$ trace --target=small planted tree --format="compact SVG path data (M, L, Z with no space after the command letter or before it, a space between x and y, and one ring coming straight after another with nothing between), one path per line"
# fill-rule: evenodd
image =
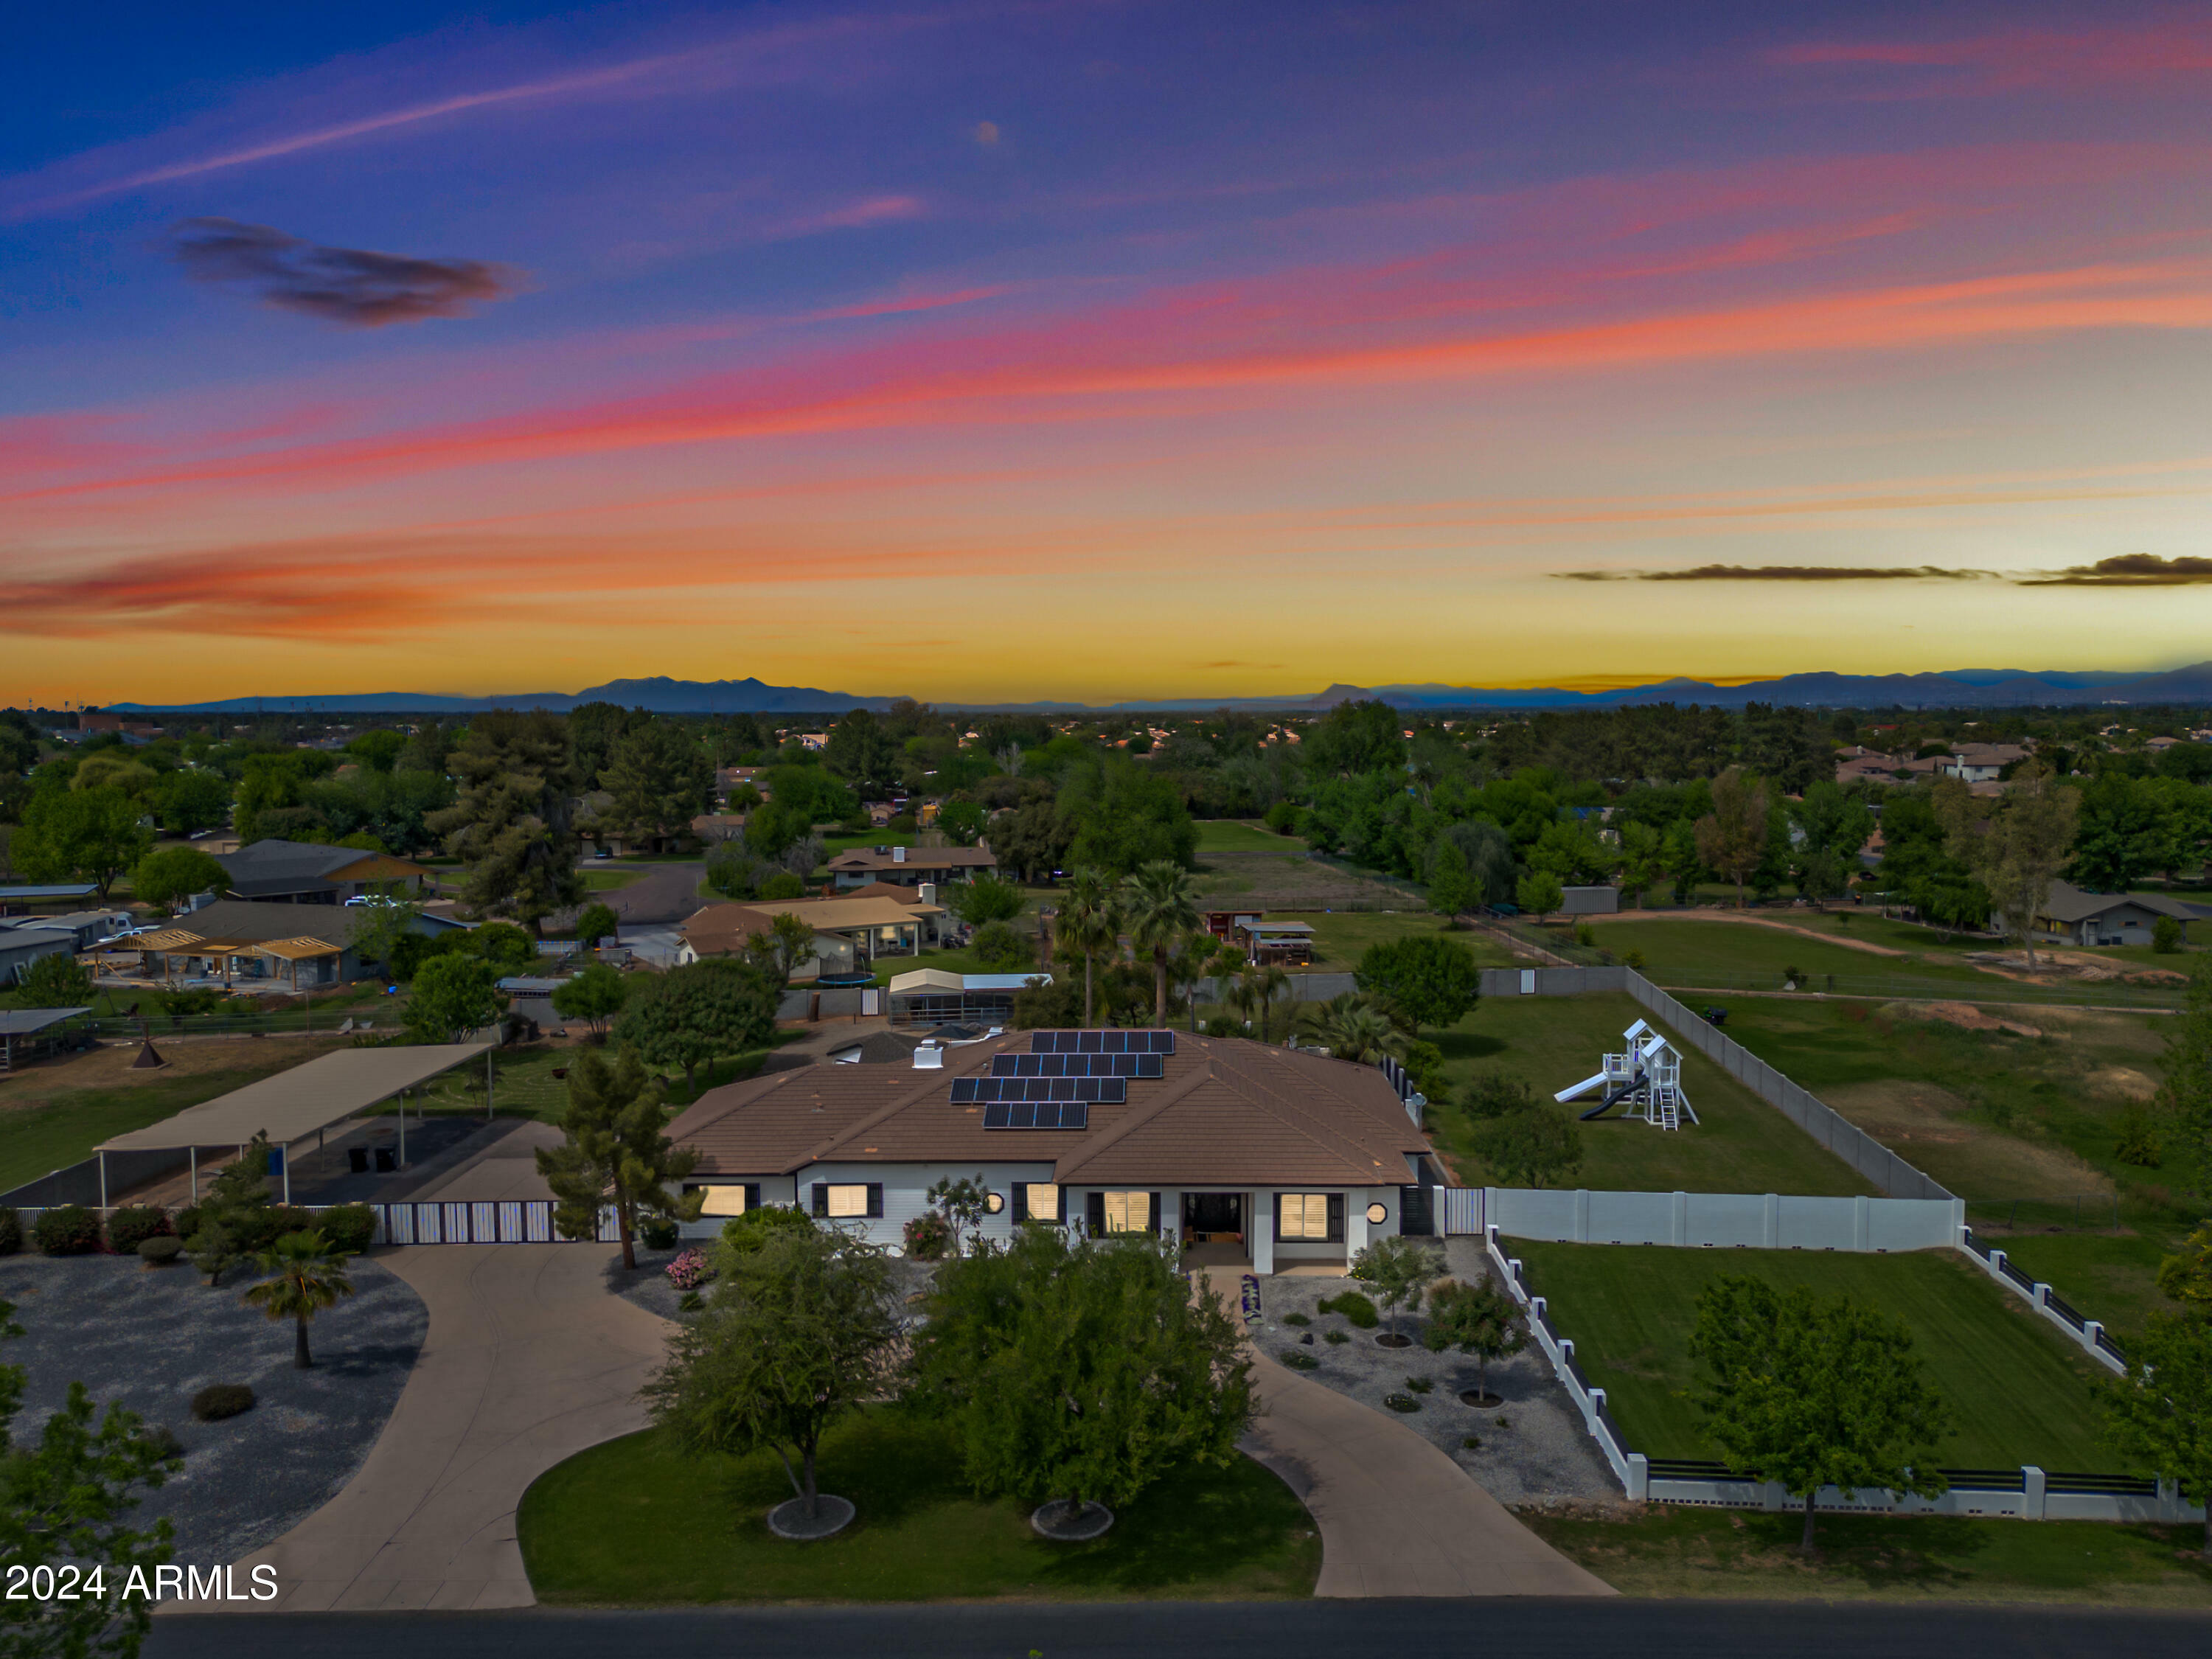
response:
M95 993L92 972L79 964L65 950L37 958L27 969L15 999L20 1006L31 1008L88 1007Z
M885 1351L898 1334L882 1250L832 1230L806 1226L766 1231L757 1250L717 1250L718 1279L704 1313L672 1337L669 1361L643 1392L654 1418L688 1452L738 1455L772 1448L782 1462L807 1521L819 1516L818 1454L823 1436L837 1421L882 1391Z
M633 988L615 1028L616 1037L652 1066L681 1066L685 1074L687 1091L696 1090L697 1068L719 1058L767 1045L775 1034L776 996L774 988L750 964L719 957L686 965Z
M1237 1328L1215 1297L1192 1295L1170 1246L1139 1235L1076 1246L1058 1229L1026 1226L1008 1249L986 1249L940 1271L914 1348L915 1404L947 1421L969 1481L979 1493L1007 1493L1035 1504L1055 1500L1077 1507L1125 1504L1166 1473L1190 1464L1227 1468L1253 1413L1249 1364Z
M1428 1292L1429 1313L1423 1335L1424 1346L1437 1354L1452 1349L1479 1359L1477 1397L1468 1403L1486 1407L1498 1402L1487 1389L1487 1364L1520 1352L1526 1346L1527 1334L1520 1322L1520 1310L1510 1296L1486 1279L1478 1285L1452 1279L1438 1283Z
M186 1250L195 1267L206 1274L210 1287L219 1285L222 1273L245 1256L245 1237L271 1202L267 1172L271 1146L264 1132L258 1134L239 1156L217 1173L198 1208L192 1234L186 1241Z
M1815 1547L1815 1499L1824 1485L1937 1496L1948 1485L1934 1468L1938 1445L1951 1426L1949 1408L1925 1378L1910 1330L1902 1322L1844 1295L1822 1300L1802 1285L1785 1293L1750 1275L1723 1275L1700 1292L1691 1353L1707 1367L1711 1380L1698 1397L1708 1435L1731 1470L1778 1482L1803 1502L1802 1550L1810 1554Z
M744 959L771 983L779 998L799 968L814 957L817 952L817 930L801 916L787 913L774 916L770 931L748 935Z
M608 963L593 962L554 991L550 1000L556 1012L567 1019L582 1019L587 1025L594 1042L604 1042L609 1022L623 1010L630 981Z
M1515 888L1516 902L1521 910L1535 917L1540 921L1559 908L1565 900L1563 887L1556 877L1547 872L1534 872L1521 878Z
M424 962L413 980L404 1020L414 1041L428 1045L461 1042L497 1018L499 1009L495 969L487 963L458 952L448 952Z
M2100 1384L2106 1433L2113 1443L2177 1481L2185 1501L2208 1506L2202 1549L2206 1560L2212 1560L2212 1317L2194 1310L2184 1315L2154 1314L2128 1343L2129 1369L2126 1377ZM2161 1288L2166 1287L2167 1274L2160 1273Z
M1359 960L1356 977L1361 989L1388 1002L1409 1024L1415 1036L1423 1025L1449 1027L1474 1008L1480 995L1480 969L1472 953L1457 942L1436 933L1413 935L1368 946Z
M307 1369L313 1365L308 1332L310 1323L319 1311L356 1292L343 1270L346 1258L320 1231L286 1233L255 1257L256 1265L270 1277L246 1290L244 1299L273 1321L292 1318L295 1327L295 1368Z
M1478 1121L1470 1138L1471 1147L1501 1185L1525 1185L1540 1188L1567 1179L1580 1169L1583 1158L1583 1137L1579 1124L1565 1112L1550 1105L1538 1105L1530 1109L1508 1112Z
M618 921L612 908L604 902L595 902L584 907L577 919L575 933L579 947L586 951L595 951L601 940L617 937Z
M1397 1316L1400 1310L1419 1311L1425 1286L1443 1271L1441 1254L1401 1235L1386 1235L1374 1240L1354 1256L1350 1267L1351 1277L1370 1285L1390 1316L1389 1332L1375 1340L1381 1345L1394 1347L1410 1346L1410 1340L1397 1331Z
M926 1191L926 1200L940 1211L949 1233L953 1255L961 1255L963 1235L971 1244L980 1243L981 1221L988 1212L988 1193L981 1175L970 1178L941 1178Z
M667 1119L659 1085L648 1078L635 1053L624 1048L611 1064L599 1051L585 1051L570 1074L563 1145L536 1152L537 1165L556 1196L555 1225L564 1239L596 1239L603 1206L612 1206L617 1217L624 1267L635 1269L635 1234L644 1217L696 1218L704 1195L679 1200L670 1193L696 1164L697 1153L680 1149L663 1133Z

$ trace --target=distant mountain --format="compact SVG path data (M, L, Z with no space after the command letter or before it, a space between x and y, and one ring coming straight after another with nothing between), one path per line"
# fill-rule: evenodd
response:
M1559 688L1495 689L1426 684L1359 687L1338 683L1318 693L1266 697L1156 699L1091 705L1055 701L994 704L947 702L940 706L971 713L1135 714L1224 708L1258 714L1313 713L1360 698L1377 698L1408 710L1602 708L1670 703L1738 708L1750 702L1816 707L1937 708L2166 703L2212 705L2212 661L2166 672L1964 670L1936 673L1871 676L1811 672L1729 686L1679 678L1621 690L1583 693ZM665 713L839 714L860 708L882 712L896 699L767 684L755 678L702 683L657 678L613 680L573 694L546 692L471 698L400 692L331 696L240 698L182 705L111 704L118 713L192 713L465 714L497 708L564 711L596 701Z

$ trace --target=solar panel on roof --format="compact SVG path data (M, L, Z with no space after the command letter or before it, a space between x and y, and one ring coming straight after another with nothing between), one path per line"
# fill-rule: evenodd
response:
M1082 1130L1087 1128L1088 1103L1081 1101L997 1101L984 1105L984 1129L1050 1129Z
M1165 1055L1176 1053L1176 1033L1168 1030L1040 1030L1031 1033L1031 1054L1149 1054Z
M998 1054L992 1058L990 1076L998 1077L1113 1077L1157 1079L1164 1075L1164 1058L1157 1054Z
M952 1103L967 1104L1022 1102L1040 1103L1050 1102L1120 1104L1127 1103L1127 1079L1117 1078L1048 1078L988 1077L955 1079L951 1095Z

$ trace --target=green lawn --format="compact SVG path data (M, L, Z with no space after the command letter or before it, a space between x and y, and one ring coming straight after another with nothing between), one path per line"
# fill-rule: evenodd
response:
M642 867L611 868L596 865L587 864L580 867L586 890L595 893L620 890L644 878L650 872Z
M500 1116L529 1116L555 1125L564 1121L568 1096L567 1080L553 1077L554 1070L571 1067L585 1051L573 1046L540 1047L504 1051L498 1055L493 1083L495 1109ZM699 1072L696 1091L687 1090L680 1073L674 1075L664 1096L668 1104L679 1109L708 1090L757 1073L771 1048L801 1034L779 1032L777 1045L716 1061ZM419 1110L481 1115L484 1105L481 1066L447 1073L432 1085ZM386 1115L398 1109L387 1106L378 1109ZM410 1115L419 1109L410 1103Z
M1679 1043L1684 1053L1683 1085L1700 1121L1672 1133L1617 1116L1582 1125L1584 1155L1583 1170L1570 1184L1595 1189L1851 1194L1875 1190L1850 1169L1696 1051ZM1448 1032L1424 1032L1443 1048L1451 1090L1427 1112L1437 1141L1468 1184L1481 1184L1489 1176L1467 1147L1471 1122L1454 1102L1478 1071L1495 1071L1523 1079L1545 1097L1597 1072L1603 1052L1620 1049L1622 1032L1644 1012L1626 994L1597 994L1575 997L1492 997Z
M1200 836L1197 850L1200 855L1209 853L1278 853L1303 857L1307 845L1297 838L1278 835L1258 822L1231 819L1197 820Z
M1730 985L1747 977L1766 977L1779 990L1786 968L1796 967L1806 974L1858 979L1881 975L1957 982L1963 988L1995 979L1938 947L1936 935L1875 916L1856 916L1847 925L1809 911L1781 913L1790 927L1907 951L1907 955L1885 956L1765 925L1723 920L1591 921L1597 946L1623 958L1632 951L1642 954L1646 975L1662 985ZM1989 941L1981 941L1969 948L1990 949Z
M832 834L823 836L824 860L848 851L898 846L912 847L918 844L918 835L914 832L896 832L882 830L862 833Z
M1269 920L1306 922L1314 927L1314 971L1352 971L1364 951L1374 944L1444 931L1443 919L1428 912L1409 909L1393 911L1269 911ZM1468 951L1481 967L1511 966L1511 954L1490 934L1463 929L1449 935Z
M523 1496L517 1530L535 1595L548 1605L643 1605L805 1601L1284 1598L1310 1595L1321 1562L1313 1521L1279 1477L1245 1458L1228 1471L1194 1470L1162 1481L1121 1511L1106 1537L1086 1545L1049 1544L1032 1533L1024 1505L971 1498L945 1437L933 1427L879 1408L848 1421L828 1437L821 1458L821 1488L854 1501L859 1517L835 1539L800 1545L775 1539L765 1528L765 1512L792 1492L773 1452L741 1460L686 1455L655 1430L592 1447L542 1475Z
M2012 1261L2033 1279L2048 1284L2077 1312L2105 1323L2124 1350L2130 1333L2142 1328L2151 1312L2179 1312L2180 1305L2157 1290L2155 1277L2160 1261L2177 1249L2179 1239L2131 1231L2118 1235L2089 1231L1989 1236L1984 1241L2004 1249Z
M2202 1608L2212 1603L2212 1569L2202 1559L2200 1528L1939 1516L1822 1516L1818 1522L1819 1556L1808 1559L1796 1550L1802 1518L1793 1514L1654 1505L1639 1512L1525 1510L1518 1517L1547 1541L1629 1595L1828 1601L1859 1599L2074 1602Z
M2089 1379L2102 1373L2034 1312L1955 1253L1942 1250L1887 1255L1787 1251L1705 1251L1668 1248L1563 1244L1516 1239L1510 1250L1526 1262L1534 1291L1549 1297L1553 1319L1593 1382L1607 1389L1608 1406L1632 1448L1652 1456L1689 1458L1714 1456L1686 1394L1697 1374L1686 1352L1698 1290L1721 1273L1755 1274L1784 1288L1807 1285L1820 1295L1849 1292L1906 1322L1930 1381L1952 1403L1955 1429L1940 1449L1942 1466L1996 1468L2033 1463L2052 1470L2118 1472L2130 1463L2100 1438Z
M972 952L965 950L925 951L915 956L884 957L875 963L877 985L887 988L895 976L922 969L932 969L963 975L1006 973L1010 971L1050 974L1066 970L1048 966L1038 966L1024 970L988 966L976 961Z

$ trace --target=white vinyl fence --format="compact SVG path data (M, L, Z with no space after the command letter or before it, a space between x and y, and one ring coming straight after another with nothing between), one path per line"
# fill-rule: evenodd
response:
M1965 1233L1965 1202L1955 1199L1897 1199L1573 1189L1546 1190L1490 1188L1438 1190L1446 1232L1480 1237L1489 1226L1507 1236L1566 1243L1869 1252L1880 1253L1955 1246Z
M1923 1513L2132 1522L2202 1522L2206 1508L2182 1501L2173 1480L2108 1474L2057 1472L2025 1465L2018 1469L1941 1469L1948 1488L1934 1499L1874 1489L1823 1488L1814 1496L1815 1509L1829 1511ZM1500 1282L1525 1312L1526 1322L1631 1500L1710 1506L1779 1510L1797 1506L1781 1484L1732 1473L1723 1464L1699 1460L1662 1460L1633 1450L1607 1412L1606 1390L1591 1383L1575 1358L1573 1340L1562 1334L1547 1298L1533 1292L1522 1261L1505 1255L1498 1227L1492 1224L1483 1233L1487 1255ZM1965 1246L1988 1265L1968 1234ZM2117 1350L2099 1356L2111 1364Z

